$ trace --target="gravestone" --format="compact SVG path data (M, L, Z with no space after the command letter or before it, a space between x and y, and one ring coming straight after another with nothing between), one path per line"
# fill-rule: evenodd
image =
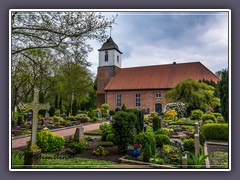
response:
M144 131L145 133L148 129L148 125L146 124L144 124Z
M101 118L102 116L101 112L97 112L98 118Z
M186 153L185 156L182 157L182 164L183 168L187 168L188 166L188 155Z
M35 88L34 91L34 97L33 102L25 104L22 106L24 107L32 110L32 118L33 116L32 122L31 141L31 145L29 149L25 151L24 156L24 168L31 168L35 165L39 165L40 163L40 159L33 157L36 157L36 155L41 153L41 149L37 148L36 144L37 140L37 134L38 116L38 111L41 110L49 110L50 106L47 104L43 104L39 103L39 90Z
M194 134L194 138L195 152L195 157L197 158L199 154L199 150L200 149L199 145L200 147L199 142L199 134Z
M195 134L199 134L199 129L198 122L195 122Z
M162 117L159 117L159 121L160 129L164 128L163 127L163 121Z
M74 141L77 142L81 142L84 138L84 128L83 127L79 127L78 129L77 127L74 135Z

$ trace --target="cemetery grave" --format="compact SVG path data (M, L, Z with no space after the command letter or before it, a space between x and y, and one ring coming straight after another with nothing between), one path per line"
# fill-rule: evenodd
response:
M46 128L38 131L34 129L35 136L46 137L49 135L56 139L62 139L62 144L55 145L47 144L41 144L40 139L31 142L32 146L39 146L39 151L44 155L53 155L57 153L62 157L84 158L94 162L95 160L104 161L103 165L97 167L111 168L111 165L117 166L128 165L127 168L136 167L146 165L146 168L226 168L228 165L228 161L226 161L226 154L217 153L220 151L228 153L228 146L222 146L216 143L208 144L211 141L217 140L221 142L228 139L227 134L217 134L211 135L211 128L218 126L228 133L226 123L204 123L198 120L192 120L189 118L167 119L163 116L149 114L144 116L142 111L132 109L123 111L119 110L111 119L110 124L104 123L100 126L100 129L96 129L90 132L84 132L83 128L78 126L75 132L72 136L63 138L55 135ZM34 166L38 164L42 164L46 165L45 161L33 161L34 149L28 149L21 149L25 154L24 164L30 164ZM60 163L59 166L64 165L66 162L56 160L56 163ZM139 154L133 156L132 151L139 151ZM36 117L33 112L34 119L36 124ZM213 163L219 163L219 166L214 165ZM25 159L29 156L28 161ZM145 117L147 120L143 121Z

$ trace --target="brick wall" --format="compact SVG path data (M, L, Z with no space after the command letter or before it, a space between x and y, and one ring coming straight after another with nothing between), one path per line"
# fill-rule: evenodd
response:
M104 89L112 77L115 76L120 68L115 66L107 66L103 67L98 67L97 82L97 107L100 107L101 105L101 104L105 103L105 93Z
M125 104L127 108L131 108L150 109L150 112L155 111L155 104L159 103L160 105L161 103L163 108L165 105L165 99L164 99L166 91L168 90L142 90L136 91L138 90L134 90L132 91L107 91L106 94L106 104L107 102L110 106L110 109L114 109L117 108L116 105L116 94L121 94L122 105L123 104ZM136 93L140 93L141 95L141 105L140 107L136 107L135 104L135 95ZM155 98L156 93L160 93L162 94L162 98Z

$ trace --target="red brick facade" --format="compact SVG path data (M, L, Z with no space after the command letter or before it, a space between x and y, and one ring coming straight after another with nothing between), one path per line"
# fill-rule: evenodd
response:
M106 66L104 67L98 67L97 84L97 107L100 107L104 102L105 104L105 91L104 89L112 77L114 77L119 70L121 68L119 68L115 66Z
M128 108L143 109L147 110L148 108L150 112L156 111L155 110L155 106L156 104L160 104L162 105L162 109L165 105L165 97L164 99L165 93L169 90L125 90L123 91L106 91L106 104L107 102L110 106L110 110L111 109L115 110L113 109L117 108L117 98L116 99L117 94L121 94L121 105L126 104L124 105ZM140 100L141 104L140 107L137 107L136 104L136 95L138 92L141 96ZM156 98L156 93L161 93L161 98ZM122 108L120 107L119 107L118 108Z

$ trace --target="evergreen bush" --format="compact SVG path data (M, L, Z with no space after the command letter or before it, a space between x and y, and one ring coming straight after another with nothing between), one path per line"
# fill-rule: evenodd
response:
M217 119L213 114L205 114L203 115L202 116L202 120L203 122L207 120L211 120L216 123Z
M135 125L137 120L136 116L132 113L122 112L124 111L118 111L114 116L112 126L116 139L116 144L118 147L119 153L123 154L126 153L128 145L134 143L135 135Z
M200 109L195 110L191 111L190 119L191 118L193 120L198 120L202 117L203 113Z
M148 143L151 147L152 153L152 155L155 155L156 149L156 143L155 136L153 132L148 132L150 131L144 132L144 131L140 133L136 136L136 143L141 144L144 149L146 147L144 146Z
M170 143L170 138L166 135L162 134L159 134L155 135L156 142L156 146L162 148L162 147L164 143L165 145Z
M228 135L228 124L217 124L213 123L215 124L204 124L202 127L202 132L204 136L206 139L207 140L228 140L229 136Z
M154 116L152 120L153 120L153 131L157 131L160 127L160 123L159 116Z

